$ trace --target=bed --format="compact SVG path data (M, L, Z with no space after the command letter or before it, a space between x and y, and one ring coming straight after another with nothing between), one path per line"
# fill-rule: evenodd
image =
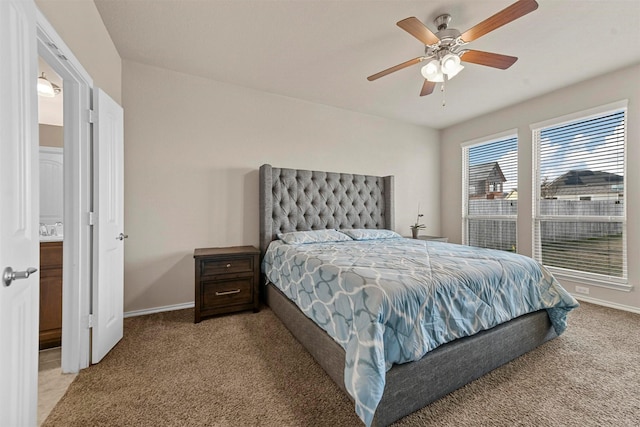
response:
M345 251L338 258L355 254L354 259L367 259L366 254L378 251L377 263L383 264L388 257L385 274L395 276L393 265L429 262L428 271L446 271L446 266L435 261L438 253L448 254L444 258L451 259L458 256L451 251L471 251L468 247L438 242L415 241L392 236L387 242L368 239L354 243L352 239L286 246L278 237L308 235L317 234L335 236L336 230L362 230L384 235L383 230L393 230L393 176L384 177L280 168L263 165L260 169L260 246L269 277L263 289L265 302L336 383L354 402L357 413L366 425L387 425L423 407L488 372L529 351L561 333L566 323L566 313L578 304L550 277L545 278L561 302L556 311L537 309L532 312L516 313L515 318L482 325L478 331L458 333L461 337L454 339L447 337L401 356L392 356L402 361L396 364L384 363L387 351L380 357L377 344L358 353L370 353L378 365L375 371L358 371L369 363L353 356L354 349L334 328L319 320L322 316L308 309L285 282L293 270L276 273L271 268L275 264L288 264L277 260L305 259L303 254L292 252L297 246L308 252L306 256L326 271L353 271L353 260L348 260L345 267L323 264L328 260L336 260L331 251ZM484 252L472 257L507 257L506 264L521 259L526 263L536 263L530 259L513 254ZM381 342L385 340L382 332L392 328L387 325L372 335ZM413 259L404 257L406 251L415 253ZM294 270L309 265L295 262ZM411 266L410 273L413 281L417 269ZM415 254L428 261L415 261Z

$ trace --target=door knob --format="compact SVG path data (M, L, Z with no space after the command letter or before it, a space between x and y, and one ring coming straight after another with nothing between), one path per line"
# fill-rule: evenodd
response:
M129 237L129 236L122 233L120 233L116 238L117 240L121 240L121 241Z
M11 267L7 267L4 271L2 277L3 282L6 287L10 286L13 280L25 279L29 277L29 276L37 271L37 268L30 267L25 271L14 271Z

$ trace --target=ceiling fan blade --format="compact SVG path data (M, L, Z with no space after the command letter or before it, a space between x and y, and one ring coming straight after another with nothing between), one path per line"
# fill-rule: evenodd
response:
M410 17L397 22L397 25L426 45L431 45L439 42L439 38L420 21L415 17Z
M402 63L392 67L384 70L368 77L367 76L367 80L372 81L389 74L402 69L418 63L422 61L424 57L418 57Z
M464 52L460 58L462 62L466 62L502 69L507 69L516 62L518 58L516 57L481 51L475 50L469 50Z
M534 0L520 0L515 3L502 10L463 33L460 37L466 42L470 42L494 30L519 18L537 9L539 4Z
M420 93L420 96L424 96L428 95L432 93L435 87L436 83L425 79L425 80Z

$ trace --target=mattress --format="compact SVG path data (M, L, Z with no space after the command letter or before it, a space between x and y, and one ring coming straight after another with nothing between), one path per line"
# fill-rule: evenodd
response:
M540 264L530 258L511 253L431 241L392 238L386 239L298 244L286 244L278 240L271 243L264 257L263 270L269 281L275 285L345 350L346 355L344 379L346 389L354 399L357 413L366 425L370 424L384 390L385 374L393 365L419 360L428 352L447 342L485 330L530 312L546 309L557 335L566 329L566 313L579 305Z

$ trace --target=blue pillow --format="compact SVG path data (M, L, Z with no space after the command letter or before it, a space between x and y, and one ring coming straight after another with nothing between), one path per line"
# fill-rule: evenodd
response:
M354 240L366 240L383 239L398 238L402 238L402 236L395 232L391 230L383 229L349 229L345 230L340 230L340 232L345 234L350 237Z
M277 235L279 239L288 244L294 244L317 243L328 242L347 241L352 240L350 237L342 233L332 229L327 229L325 230L297 231L298 232L278 233Z

